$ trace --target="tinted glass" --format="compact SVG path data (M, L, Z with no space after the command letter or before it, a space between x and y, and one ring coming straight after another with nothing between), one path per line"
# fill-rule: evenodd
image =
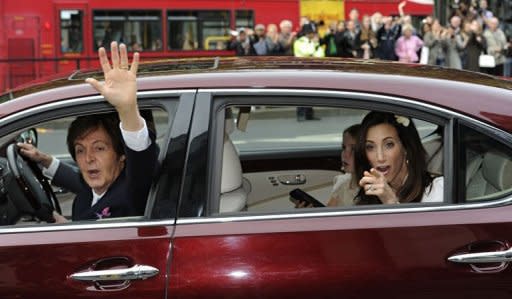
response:
M83 12L79 10L61 10L60 13L61 47L62 53L79 53L83 52Z
M94 11L93 24L93 37L96 49L102 46L109 49L112 41L122 42L126 44L129 51L155 51L162 50L162 36L161 11Z
M461 133L462 141L461 150L463 151L462 155L465 162L462 171L465 175L466 189L466 199L469 201L488 200L500 198L504 197L512 192L512 149L496 139L474 129L467 127L462 127Z
M230 21L230 15L228 11L168 11L168 21L169 35L168 48L174 50L195 50L199 49L214 50L221 50L226 48L226 44L229 39Z

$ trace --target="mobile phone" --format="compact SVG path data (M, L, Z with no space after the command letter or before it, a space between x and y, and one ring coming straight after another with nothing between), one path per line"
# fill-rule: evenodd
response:
M289 192L290 198L290 200L294 199L300 201L306 202L308 205L311 204L315 207L325 207L325 205L307 193L302 190L298 188Z

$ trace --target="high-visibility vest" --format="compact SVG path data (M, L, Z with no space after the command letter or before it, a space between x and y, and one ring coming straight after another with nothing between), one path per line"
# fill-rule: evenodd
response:
M308 39L305 35L295 41L294 44L294 53L295 57L325 57L325 52L323 47L321 47L319 43Z

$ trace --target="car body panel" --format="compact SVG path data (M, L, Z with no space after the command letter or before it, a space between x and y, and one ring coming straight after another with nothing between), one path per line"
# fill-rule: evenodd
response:
M447 257L457 253L470 252L466 246L480 242L482 248L492 247L497 241L506 245L511 238L510 207L492 209L474 210L430 212L399 212L383 215L364 215L317 217L312 213L297 219L269 215L269 220L251 220L250 216L230 221L229 217L214 219L200 219L196 224L194 219L178 221L174 241L174 252L172 268L171 291L178 298L284 298L288 297L305 298L337 298L341 295L348 298L374 298L383 294L388 298L430 298L434 294L442 294L451 298L506 297L509 292L508 281L512 273L506 268L485 274L479 273L469 265L459 265L446 261Z
M83 229L83 226L76 226L54 231L39 231L33 228L24 233L0 234L0 252L1 260L0 291L2 298L30 298L34 297L55 298L68 298L72 297L95 298L100 293L93 283L74 281L69 276L85 269L101 259L116 258L122 257L128 259L128 265L136 264L149 265L158 269L160 273L154 277L141 281L133 281L122 293L124 298L164 298L167 261L169 254L172 227L161 226L145 227L119 228L111 224L110 228L98 229ZM115 262L106 269L126 267L125 263ZM118 287L106 293L118 296L120 291ZM151 254L148 254L148 248L151 248Z

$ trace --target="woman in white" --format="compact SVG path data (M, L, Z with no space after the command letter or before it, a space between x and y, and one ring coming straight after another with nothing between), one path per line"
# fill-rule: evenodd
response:
M333 188L327 206L335 207L336 206L348 206L354 204L354 199L359 189L358 183L354 178L352 174L354 171L354 153L360 128L359 123L344 130L343 135L341 161L342 165L341 170L343 174L334 177L333 182Z
M360 188L357 197L357 204L393 204L417 202L443 202L443 176L436 177L427 171L426 153L414 124L410 118L389 113L372 111L362 121L360 134L355 153L355 172Z

